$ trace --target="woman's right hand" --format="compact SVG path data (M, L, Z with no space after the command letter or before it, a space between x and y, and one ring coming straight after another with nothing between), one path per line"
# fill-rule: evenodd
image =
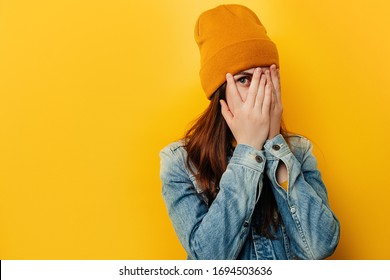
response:
M271 102L272 84L267 82L266 75L262 73L261 68L256 68L253 74L251 83L248 90L246 100L243 100L238 90L233 77L229 72L226 76L227 80L226 95L226 99L231 101L227 103L225 100L220 100L221 108L221 112L238 144L244 144L249 145L259 150L261 150L268 136L270 127L270 108Z

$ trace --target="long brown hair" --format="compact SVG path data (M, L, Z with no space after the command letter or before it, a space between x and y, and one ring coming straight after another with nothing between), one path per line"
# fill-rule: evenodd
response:
M234 138L228 126L221 113L220 99L225 100L226 82L212 95L209 105L200 117L194 123L185 136L185 146L187 153L187 165L200 185L208 200L209 206L218 194L220 180L227 167L228 162L227 157L232 155L234 148L233 146ZM277 205L268 178L263 175L263 187L261 195L253 214L253 225L256 231L270 238L274 237L269 228L270 224L275 231L280 222L280 217L277 210ZM281 132L283 136L287 135L286 129L282 121Z

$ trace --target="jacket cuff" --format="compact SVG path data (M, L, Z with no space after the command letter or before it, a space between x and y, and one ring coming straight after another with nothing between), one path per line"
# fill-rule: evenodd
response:
M229 164L236 164L246 166L260 172L264 171L266 161L266 157L264 151L261 151L254 148L248 145L242 144L238 144L235 149L233 155L230 160Z
M264 148L266 155L267 158L271 158L275 157L280 159L290 153L291 153L291 151L286 141L282 135L278 133L278 135L271 139L266 141L264 145Z

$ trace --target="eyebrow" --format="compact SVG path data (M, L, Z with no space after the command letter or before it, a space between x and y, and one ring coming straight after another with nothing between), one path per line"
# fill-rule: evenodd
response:
M247 71L244 71L240 72L234 75L235 76L242 75L249 76L253 76L253 73L245 72Z

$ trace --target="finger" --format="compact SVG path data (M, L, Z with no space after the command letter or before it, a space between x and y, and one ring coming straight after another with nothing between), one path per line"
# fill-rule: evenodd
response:
M272 71L266 70L265 75L266 73L266 87L271 89L271 102L270 106L271 110L276 106L277 99L274 87L272 81Z
M264 94L264 98L262 106L262 114L265 115L269 116L270 112L272 95L272 88L271 84L266 84L265 87Z
M250 86L248 92L248 94L246 102L249 106L253 107L256 101L256 97L258 93L258 89L260 81L261 73L262 71L260 67L257 67L254 72L252 78Z
M279 68L278 70L275 64L272 64L270 68L271 74L271 78L273 85L274 86L277 99L277 102L280 102L281 99L280 94L280 81Z
M278 103L282 104L281 103L281 90L280 75L280 71L278 67L277 71L278 81L278 89L277 93Z
M227 104L224 100L220 100L221 110L221 112L225 120L229 126L233 118L234 117Z
M271 87L271 110L272 110L276 107L277 101L277 99L275 91L272 87L272 84Z
M230 104L230 106L233 105L240 104L243 102L240 94L238 90L235 82L233 76L229 73L227 73L226 76L227 83L226 94L227 95L229 94L231 101L232 99L233 104Z
M271 65L270 69L272 81L276 89L277 86L278 88L279 81L279 77L277 71L276 65L274 64L272 65Z
M264 95L265 90L266 78L265 74L262 74L260 80L258 88L258 90L256 98L256 102L255 105L257 111L258 109L261 113L262 110Z
M265 72L267 80L267 84L268 83L272 84L271 71L267 69Z

